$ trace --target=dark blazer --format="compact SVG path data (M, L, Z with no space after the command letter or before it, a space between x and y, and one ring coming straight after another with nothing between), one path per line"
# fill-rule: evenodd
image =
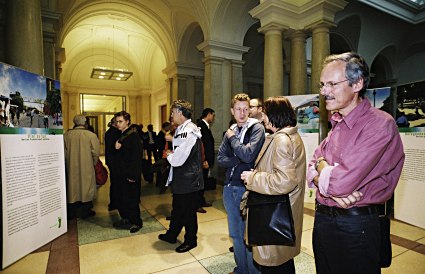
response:
M110 170L113 169L114 161L116 154L115 144L121 135L121 131L116 128L112 126L105 132L105 158L106 164Z
M214 163L215 156L214 149L214 138L211 131L208 127L206 123L201 119L199 120L198 121L197 126L200 127L202 136L201 138L204 148L205 159L208 163L209 166L212 167Z

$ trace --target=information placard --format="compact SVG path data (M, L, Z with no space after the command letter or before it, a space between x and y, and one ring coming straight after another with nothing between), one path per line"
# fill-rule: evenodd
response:
M33 251L68 231L67 230L64 156L63 135L29 134L0 135L1 149L2 203L3 241L2 268L6 267Z
M400 133L403 144L406 157L400 180L395 190L394 203L394 217L397 219L405 222L425 229L425 205L424 201L425 185L425 164L424 160L425 152L425 128L409 128Z

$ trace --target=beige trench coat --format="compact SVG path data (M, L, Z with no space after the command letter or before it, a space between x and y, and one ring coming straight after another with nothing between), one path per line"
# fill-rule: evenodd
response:
M278 266L293 258L300 253L302 232L303 216L304 198L306 174L306 158L304 145L300 136L297 131L297 127L291 127L282 129L267 137L257 159L256 171L249 176L246 181L248 190L252 190L264 194L281 194L290 193L290 198L295 228L296 238L296 242L295 246L280 246L276 245L264 246L253 246L253 258L258 264L266 266ZM290 140L288 137L284 132L290 136Z
M65 159L67 179L67 203L82 202L88 202L94 200L96 193L96 180L94 167L98 160L100 147L99 141L96 135L83 127L79 127L67 131L64 136Z

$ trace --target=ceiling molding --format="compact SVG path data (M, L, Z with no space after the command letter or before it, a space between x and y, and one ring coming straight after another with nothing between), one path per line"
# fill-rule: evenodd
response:
M359 0L359 1L372 7L403 20L412 24L417 24L425 22L425 5L419 5L407 0L400 1L392 0L387 1L377 0Z

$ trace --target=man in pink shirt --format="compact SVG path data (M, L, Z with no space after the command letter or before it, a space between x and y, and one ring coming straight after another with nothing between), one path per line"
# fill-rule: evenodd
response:
M317 187L315 222L313 232L313 247L317 273L380 273L379 251L380 247L380 233L378 207L391 197L398 182L405 158L401 139L394 119L388 114L371 106L364 96L370 77L368 66L363 58L355 53L351 52L329 56L325 59L320 79L320 94L325 97L326 109L334 113L331 118L332 128L327 138L321 142L308 166L307 181Z

